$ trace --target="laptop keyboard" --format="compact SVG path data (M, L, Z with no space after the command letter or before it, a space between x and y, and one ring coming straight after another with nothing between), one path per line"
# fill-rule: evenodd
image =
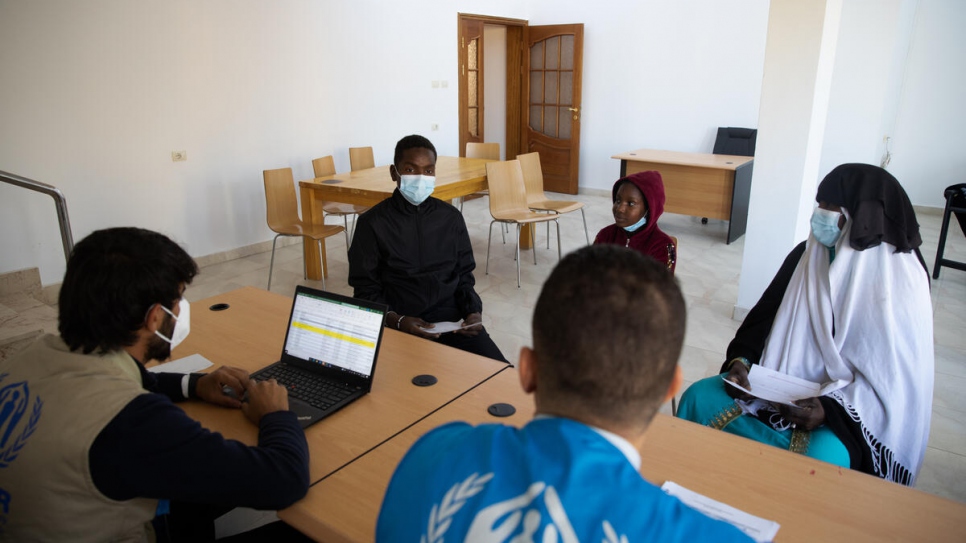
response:
M259 381L274 379L281 385L288 389L289 395L320 409L326 409L341 401L355 391L338 382L327 382L317 374L284 364L279 364L264 370L252 377Z

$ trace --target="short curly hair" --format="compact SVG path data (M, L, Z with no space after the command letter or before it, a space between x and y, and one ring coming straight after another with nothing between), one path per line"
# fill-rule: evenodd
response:
M141 228L121 227L95 231L77 244L71 253L59 295L59 331L62 338L72 351L81 350L85 355L94 351L110 352L132 345L137 341L137 332L144 324L147 311L157 302L170 309L181 297L181 286L189 284L198 272L197 264L180 246L162 234Z

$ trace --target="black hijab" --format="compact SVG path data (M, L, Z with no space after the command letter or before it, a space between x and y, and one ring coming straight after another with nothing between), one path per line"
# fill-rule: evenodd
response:
M922 244L915 213L906 193L895 177L882 168L866 164L842 164L831 171L819 185L815 201L837 205L847 209L852 219L849 242L852 248L859 251L877 246L884 241L896 247L896 252L910 252Z

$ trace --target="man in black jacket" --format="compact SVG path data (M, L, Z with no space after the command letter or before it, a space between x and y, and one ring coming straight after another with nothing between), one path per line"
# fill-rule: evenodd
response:
M349 255L349 283L354 289L354 297L388 304L390 309L386 319L386 326L483 356L507 362L482 325L482 301L474 289L475 260L463 216L453 206L430 196L434 188L437 153L432 143L422 136L410 135L397 142L390 173L397 186L391 197L381 202L359 217ZM448 333L435 333L433 323L461 320L464 328Z

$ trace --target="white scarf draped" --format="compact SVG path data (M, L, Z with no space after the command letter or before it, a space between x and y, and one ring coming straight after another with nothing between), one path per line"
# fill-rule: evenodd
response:
M811 235L786 290L765 345L761 361L762 366L826 385L822 393L835 399L861 427L867 444L872 453L875 471L883 478L912 485L919 472L927 444L930 425L934 377L933 319L927 274L914 253L895 253L895 247L885 242L862 251L853 250L849 244L849 230L852 222L843 208L848 221L836 246L834 261L830 264L829 251Z

